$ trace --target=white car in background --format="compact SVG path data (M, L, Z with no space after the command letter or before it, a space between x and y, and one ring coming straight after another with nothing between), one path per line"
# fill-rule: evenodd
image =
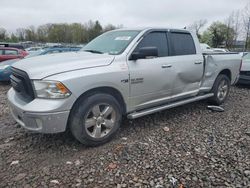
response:
M213 50L208 44L204 43L200 43L200 45L202 52L206 53L211 52L213 52Z
M221 48L212 48L213 52L222 52L226 53L227 52L231 52L227 49Z
M242 58L246 55L250 53L248 52L239 52L239 54L240 54Z
M208 45L209 44L204 43L200 43L201 48L204 53L219 52L225 53L230 51L228 49L220 48L213 48Z
M241 68L239 82L237 83L242 84L246 84L250 85L250 53L248 53L242 57L242 66Z

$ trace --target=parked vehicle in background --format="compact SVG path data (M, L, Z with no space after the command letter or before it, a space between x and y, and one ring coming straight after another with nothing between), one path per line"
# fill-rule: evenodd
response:
M213 48L209 46L209 45L204 43L200 43L201 48L204 53L205 53L209 52L207 53L212 52L229 52L229 50L228 49L220 48Z
M23 58L29 54L26 51L15 48L4 47L0 47L0 62L11 59Z
M47 48L40 50L36 51L25 57L25 58L29 58L41 55L51 54L67 52L79 51L82 48L77 48L73 47L75 48ZM10 80L11 70L11 65L12 65L16 62L22 59L11 59L13 60L2 61L4 62L0 63L0 81L8 81Z
M250 53L248 53L242 57L242 66L241 68L239 82L237 83L242 84L246 84L250 85Z
M16 48L21 50L25 50L24 46L22 44L14 43L0 43L0 47L3 47Z
M228 49L220 48L212 48L213 52L229 52L229 50Z
M248 54L250 53L248 52L240 52L238 53L242 56L240 57L243 57Z
M31 52L37 51L42 49L42 47L28 47L30 48L26 48L25 50L30 53Z
M213 52L212 48L207 44L203 43L200 43L200 45L202 52Z
M1 83L3 81L8 81L10 80L11 70L11 65L12 65L16 62L20 60L21 59L10 59L12 60L7 60L1 63L0 64L0 79Z
M11 80L13 86L8 93L8 99L13 117L20 125L29 130L42 133L58 133L70 129L75 138L84 144L94 146L102 144L110 140L118 130L120 125L122 116L126 116L130 119L134 119L163 110L208 98L212 104L221 105L227 98L231 85L237 81L240 68L241 58L238 53L221 54L217 53L202 53L198 39L196 35L186 30L170 29L146 29L121 29L108 32L96 38L84 47L80 52L56 54L49 56L40 56L19 61L13 65Z
M38 56L40 55L44 55L58 53L71 52L75 52L80 50L82 48L78 47L67 48L61 47L53 47L51 48L44 48L33 52L28 55L27 58L32 57Z

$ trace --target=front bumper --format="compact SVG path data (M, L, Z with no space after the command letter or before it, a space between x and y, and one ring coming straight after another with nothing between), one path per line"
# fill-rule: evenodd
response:
M31 102L27 103L11 88L7 95L9 103L10 110L12 115L16 122L26 129L34 132L45 133L55 133L62 132L66 131L67 123L70 111L68 110L62 110L62 106L65 106L65 100L55 100L39 99L35 99Z
M241 84L250 84L250 75L240 75L238 83Z

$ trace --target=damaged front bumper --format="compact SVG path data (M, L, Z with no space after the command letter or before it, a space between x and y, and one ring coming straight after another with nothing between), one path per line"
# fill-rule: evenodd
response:
M57 133L66 131L67 123L70 111L68 110L63 110L62 106L65 106L66 100L55 100L39 99L35 99L27 104L18 94L15 90L11 88L7 95L9 103L9 107L12 115L16 122L26 129L34 132L45 133Z

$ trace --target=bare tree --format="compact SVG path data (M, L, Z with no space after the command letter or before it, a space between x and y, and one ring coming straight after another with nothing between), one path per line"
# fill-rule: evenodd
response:
M23 41L24 41L25 37L25 29L23 28L18 28L16 31L16 35L18 39L18 40Z
M201 29L207 24L207 20L206 19L203 19L196 21L192 24L189 26L188 25L188 29L196 33L199 38L201 37L200 32Z
M4 41L5 40L7 36L7 32L6 29L2 28L0 28L0 41Z
M235 44L237 40L239 35L240 21L239 22L240 18L239 19L240 15L240 12L239 10L237 11L232 12L228 18L226 19L225 24L227 25L226 36L226 47L228 48L232 48L234 44Z
M240 34L240 10L239 10L232 12L231 16L230 16L232 20L231 24L233 25L229 25L232 27L230 28L233 28L235 32L235 36L234 41L238 41L237 40Z
M246 51L249 47L249 43L250 43L249 39L250 31L250 3L248 3L245 8L244 8L242 12L243 22L243 28L245 32L244 31L246 38L245 49Z

